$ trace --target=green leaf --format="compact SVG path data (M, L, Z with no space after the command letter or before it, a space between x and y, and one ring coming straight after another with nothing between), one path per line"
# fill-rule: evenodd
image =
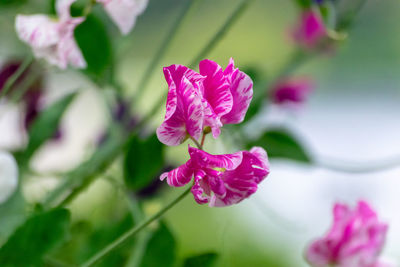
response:
M185 260L183 267L210 267L214 266L218 258L218 256L216 253L210 252L211 253L206 253L199 255L190 257Z
M4 243L20 224L22 223L26 216L26 210L25 199L24 199L20 189L18 189L6 202L0 205L0 245Z
M45 213L34 215L27 220L25 224L18 228L5 244L0 249L0 258L1 266L36 266L40 265L42 257L58 245L65 241L68 235L68 232L70 217L69 211L65 209L56 209Z
M160 223L159 227L153 235L149 241L147 245L147 249L143 257L141 262L140 267L161 267L159 266L168 267L173 267L175 264L176 256L175 252L176 246L176 242L172 234L164 223Z
M163 152L164 146L161 142L160 143L155 133L145 140L142 140L137 137L133 137L130 141L124 160L124 178L127 185L134 190L140 190L152 182L155 177L161 170L164 165L164 157Z
M27 0L0 0L0 6L14 6L21 5L27 3Z
M269 158L281 158L288 159L305 163L311 163L312 160L306 150L301 145L298 140L285 130L281 129L277 129L273 130L270 130L264 133L258 140L249 142L247 147L249 149L254 146L258 146L262 147L267 151Z
M312 5L312 0L294 0L299 7L305 9L307 9L311 7Z
M87 68L84 72L97 83L101 84L105 84L111 81L113 60L111 43L104 23L92 13L87 16L85 21L76 27L74 34L77 42L87 63Z
M21 156L22 158L22 164L26 164L39 147L44 144L47 140L53 136L57 130L62 116L76 95L76 93L71 93L66 96L60 100L51 105L40 113L38 117L33 123L29 131L29 141L28 145L26 149Z

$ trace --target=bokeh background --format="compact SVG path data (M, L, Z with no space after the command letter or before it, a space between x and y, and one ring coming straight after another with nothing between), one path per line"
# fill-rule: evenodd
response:
M251 136L269 128L272 122L290 128L316 160L316 164L308 165L282 160L271 160L271 173L253 197L235 206L226 208L212 208L197 205L191 196L168 212L164 220L175 237L177 259L205 252L215 252L219 254L217 266L306 266L303 257L304 248L313 239L323 234L329 226L332 218L331 209L335 201L342 201L354 205L358 199L368 200L390 226L386 246L382 255L400 262L400 215L398 211L400 180L400 70L399 0L368 0L355 22L347 38L333 54L316 57L299 68L295 75L304 75L314 78L317 87L305 106L295 114L283 114L270 105L246 128ZM31 167L38 173L45 174L40 178L34 175L24 181L23 192L27 199L33 203L39 200L60 181L55 173L71 170L95 150L97 138L107 123L107 113L103 98L107 91L101 90L80 73L73 70L64 71L48 68L46 82L46 104L71 91L79 90L79 95L62 121L63 138L59 142L48 142L35 156ZM239 67L255 69L264 76L273 76L285 62L294 48L288 37L288 30L297 20L298 10L292 1L257 0L207 57L225 66L231 56ZM133 32L128 37L121 37L113 25L109 23L110 31L116 31L112 41L117 57L117 78L128 95L140 89L137 84L147 65L164 38L183 4L184 0L150 0L148 8L138 20ZM107 234L95 234L97 229L107 229L110 237L124 219L129 209L120 190L103 177L97 181L71 204L73 227L71 242L54 254L67 261L86 256L85 251L95 248L96 240L107 239ZM211 37L239 2L235 0L203 0L186 20L139 102L133 108L138 115L145 114L166 90L161 67L173 64L188 64ZM30 49L17 39L14 29L14 18L17 13L43 13L48 11L48 1L36 0L20 7L0 6L0 62L28 55ZM0 148L11 150L23 146L27 139L20 129L19 106L2 102L0 106ZM181 192L181 189L163 188L161 195L146 202L144 210L150 213ZM186 145L168 149L166 154L169 162L176 165L186 161ZM205 147L215 153L231 152L235 149L230 143L208 139ZM155 129L163 119L164 111L161 107L159 113L150 124L149 131ZM117 162L104 175L118 178L121 174ZM226 130L222 136L230 135Z

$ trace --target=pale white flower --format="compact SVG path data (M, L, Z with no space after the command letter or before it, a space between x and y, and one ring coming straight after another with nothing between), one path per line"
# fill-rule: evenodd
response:
M97 0L97 2L101 3L106 11L110 17L118 27L120 29L121 33L125 35L129 33L134 26L136 21L137 16L143 13L147 6L149 0Z
M17 164L13 156L9 153L4 151L0 151L0 204L6 201L15 191L18 185L18 169Z
M28 44L32 47L34 55L38 58L43 58L53 65L55 65L64 70L69 64L74 67L81 68L86 68L86 63L78 46L74 38L74 31L75 27L84 21L84 17L71 17L70 12L70 6L76 0L57 0L56 7L58 17L57 20L46 15L37 14L35 15L17 15L15 25L17 33L20 39Z

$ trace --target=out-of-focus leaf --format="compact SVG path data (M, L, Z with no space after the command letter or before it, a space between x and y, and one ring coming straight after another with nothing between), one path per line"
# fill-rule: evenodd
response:
M77 42L87 63L87 68L84 72L88 75L97 83L101 84L105 84L111 81L112 69L113 65L112 64L113 60L111 43L105 26L101 20L92 13L86 17L85 21L76 27L74 34Z
M199 255L190 257L185 260L183 267L210 267L214 266L218 258L218 256L216 253L210 252L211 253L206 253Z
M21 162L26 164L31 157L42 144L54 135L58 128L62 116L76 95L76 93L71 93L64 97L60 100L51 105L46 109L42 111L38 117L33 123L29 130L29 141L28 145L26 149L21 156L23 161Z
M141 262L140 267L161 267L159 266L168 267L173 267L175 263L176 257L175 248L176 250L176 242L172 234L164 223L160 223L159 227L153 235L149 241L147 245L147 249L143 257Z
M249 150L252 146L259 146L264 148L267 152L270 158L281 158L288 159L305 163L310 163L312 160L307 152L295 137L285 130L281 129L274 129L266 132L257 140L249 142L247 146Z
M16 228L22 223L26 216L26 210L25 201L20 190L17 190L6 202L0 205L0 245L4 243Z
M26 0L0 0L0 6L15 6L24 4L28 1Z
M163 144L158 139L155 134L144 140L142 140L137 137L131 138L124 160L124 173L125 183L134 190L139 190L150 184L160 171L164 165Z
M65 209L57 209L31 216L23 225L18 228L4 245L0 249L0 260L1 266L39 266L44 255L58 245L65 241L68 235L70 216L69 211Z
M299 7L302 8L310 8L312 4L312 0L294 0Z
M78 244L72 242L68 244L69 250L75 250L77 258L74 262L81 262L89 258L109 244L111 241L116 239L132 227L133 223L131 215L129 214L124 217L120 220L113 221L95 229L91 229L90 231L86 230L87 234L83 237L85 242ZM98 263L96 265L97 267L120 266L125 266L126 262L131 252L135 240L129 240L108 255ZM81 234L81 229L86 225L75 225L75 236ZM63 250L58 253L62 256ZM81 247L76 248L77 245Z

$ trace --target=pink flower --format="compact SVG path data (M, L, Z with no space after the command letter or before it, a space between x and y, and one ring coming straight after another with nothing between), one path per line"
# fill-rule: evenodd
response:
M303 78L289 78L283 79L275 84L271 91L270 95L273 102L280 105L293 104L298 105L304 103L307 99L309 95L313 90L314 84L310 79L302 77Z
M324 237L313 242L308 249L306 253L306 258L311 265L317 267L329 266L348 267L368 267L385 266L383 263L378 261L378 257L384 245L388 225L379 221L377 215L366 202L360 201L354 211L344 204L336 204L333 209L334 219L333 225L329 232Z
M190 182L194 176L194 184L191 191L196 201L200 204L209 203L209 206L219 207L232 205L238 203L256 192L258 185L269 173L269 164L267 154L263 148L255 147L248 151L241 151L233 154L213 155L198 149L189 146L190 159L186 163L175 169L167 173L161 174L161 180L167 179L168 185L176 187L183 186Z
M73 18L70 14L70 6L76 0L57 0L56 4L56 8L58 16L58 20L53 19L45 15L17 15L16 20L16 30L20 39L28 44L32 47L34 55L38 58L43 58L53 65L55 65L64 70L69 65L79 68L86 68L86 63L74 38L74 28L85 20L81 17Z
M321 17L317 14L311 10L307 10L302 13L298 26L294 29L292 34L295 41L300 45L308 49L311 49L318 45L326 35L326 29Z
M103 4L104 8L110 17L118 27L124 35L128 34L134 26L136 21L137 16L143 13L147 6L149 0L98 0L96 1Z
M215 139L219 136L221 127L225 124L230 124L239 123L243 120L248 108L253 95L253 83L249 77L238 69L234 67L233 59L231 59L225 71L216 63L210 60L204 60L200 62L200 74L182 65L174 65L164 68L164 74L168 84L169 88L166 113L164 121L157 130L157 134L160 141L165 144L172 146L181 144L188 136L198 140L205 127L210 127Z

